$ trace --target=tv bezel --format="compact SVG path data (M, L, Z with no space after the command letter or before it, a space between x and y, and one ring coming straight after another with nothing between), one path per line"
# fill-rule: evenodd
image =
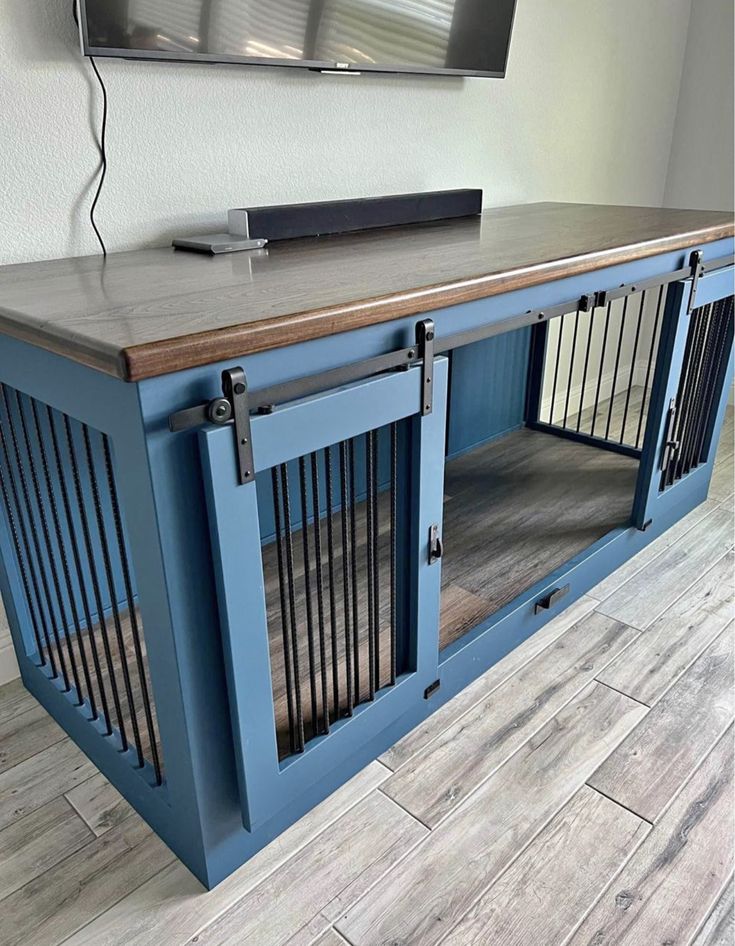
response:
M241 65L245 66L304 69L312 72L358 76L366 73L396 75L422 75L440 77L445 76L487 78L505 78L513 35L518 4L517 0L514 4L503 71L491 71L424 67L420 66L381 64L345 64L339 62L231 56L223 54L169 52L154 50L90 46L87 25L87 0L79 0L79 29L83 55L96 58L101 57L134 60L171 62L176 63L198 63L214 65Z

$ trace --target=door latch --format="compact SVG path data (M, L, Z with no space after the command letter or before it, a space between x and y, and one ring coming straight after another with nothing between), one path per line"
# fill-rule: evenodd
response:
M676 424L678 410L677 406L676 399L672 398L668 411L662 452L660 466L661 471L665 471L678 450L681 442L673 437Z
M538 614L544 611L550 610L552 606L567 595L570 590L570 584L556 588L547 595L538 600L535 604L533 613Z
M438 524L435 524L430 527L429 540L429 550L428 561L430 565L435 563L440 560L443 554L443 544L439 534L439 528Z

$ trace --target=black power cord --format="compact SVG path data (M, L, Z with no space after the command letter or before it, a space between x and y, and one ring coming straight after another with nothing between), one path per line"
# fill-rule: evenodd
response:
M107 248L96 223L95 214L107 173L107 155L106 140L108 117L108 97L106 88L94 57L88 56L90 62L102 92L102 118L98 145L100 156L99 177L96 190L89 213L90 222L105 258L107 257ZM73 0L72 6L75 23L79 26L78 9L78 0Z

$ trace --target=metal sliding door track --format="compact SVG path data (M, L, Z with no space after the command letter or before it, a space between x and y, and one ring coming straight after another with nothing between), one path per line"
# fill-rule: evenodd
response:
M701 253L696 251L691 254L689 265L671 273L589 294L546 308L530 310L493 325L487 325L433 340L433 355L441 354L488 338L559 317L573 310L589 311L642 290L666 285L692 278L695 286L700 276L734 264L735 256L722 257L705 263L701 262ZM251 413L270 413L277 405L297 400L389 371L424 365L422 345L414 345L301 378L253 391L248 390L248 408ZM184 431L209 423L232 423L231 416L218 418L210 406L216 402L207 402L170 414L169 427L172 432ZM424 325L432 320L420 320L416 326Z

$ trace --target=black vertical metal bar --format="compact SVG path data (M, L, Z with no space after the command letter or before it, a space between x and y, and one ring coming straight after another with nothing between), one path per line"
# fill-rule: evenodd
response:
M558 379L563 336L567 316L565 315L560 318L560 324L558 338L553 381L551 402L549 414L549 423L553 424L554 409L555 403Z
M331 446L327 446L324 452L326 476L325 480L327 511L327 543L330 631L330 636L332 660L332 685L335 719L339 719L341 714L340 690L339 681L339 661L337 627L336 583L335 576L334 512L334 489Z
M294 702L291 647L289 633L289 614L287 608L287 597L285 567L285 558L278 469L274 466L271 471L276 542L278 576L282 637L283 646L290 748L293 754L297 749L297 741L295 727Z
M397 477L398 459L398 434L397 423L393 422L390 427L391 447L390 488L390 596L391 600L390 623L390 684L394 686L397 676L397 625L398 621L397 608L397 547L398 489Z
M37 611L42 616L42 611L39 607L40 598L36 588L36 601L31 594L31 589L28 576L32 566L27 534L18 499L17 490L8 452L2 422L0 418L0 437L4 458L4 465L0 463L0 489L7 512L7 516L28 608L37 651L42 667L46 662ZM13 506L11 504L3 469L8 470L8 480L13 498ZM21 550L21 541L25 552L25 558ZM25 559L27 559L30 568L26 568Z
M711 436L713 415L724 379L729 357L729 352L733 344L734 322L734 298L731 296L715 305L721 321L721 327L720 340L711 373L711 383L710 398L706 407L696 448L695 459L697 465L706 461L709 448L707 441Z
M70 420L67 415L63 415L64 425L78 510L82 529L82 533L98 619L115 711L123 739L124 724L117 685L115 677L102 599L82 487L79 467L73 442ZM89 636L97 684L108 734L113 731L94 627L91 616L87 616Z
M357 540L356 515L356 482L355 459L355 444L352 437L348 443L349 495L350 531L351 554L352 614L354 671L354 683L355 705L359 705L361 701L359 622L358 589Z
M288 469L287 464L282 464L280 468L281 486L283 502L284 524L285 556L286 562L292 650L294 670L294 687L296 710L297 737L297 752L304 752L305 740L300 668L299 646L296 615L295 596L294 554L290 495L288 479Z
M579 307L576 312L575 317L573 337L566 394L563 421L563 427L567 428L568 415L575 362L580 313Z
M322 545L319 488L318 455L316 451L311 453L311 477L314 542L316 573L317 597L318 639L319 644L322 706L322 719L323 733L328 734L330 727L328 681L326 658L326 638L322 557Z
M66 551L56 499L50 475L44 437L39 421L38 402L31 398L31 414L41 462L43 481L48 497L52 523L55 535L62 571L65 581L74 628L77 638L81 635L81 628L73 590ZM77 697L77 706L83 706L85 699L79 675L76 658L71 640L63 594L48 533L44 530L55 589L58 601L64 639Z
M95 469L89 429L85 423L82 428L85 453L98 534L109 595L110 604L120 660L120 668L123 678L123 684L129 711L130 723L139 764L142 767L144 761L135 705L125 649L125 645L117 600L117 593L115 585L98 480ZM128 748L127 734L120 731L124 750ZM111 670L111 674L115 673L111 651L109 655Z
M604 331L598 369L598 375L590 436L594 436L596 426L604 367L607 342L608 336L612 302L608 302L606 309Z
M525 423L534 423L540 421L540 411L545 375L546 353L548 333L548 322L541 322L532 327L530 343L527 376L527 393L525 409Z
M379 439L377 431L372 431L370 435L373 441L373 485L374 493L373 504L374 568L373 572L374 590L375 640L375 673L376 689L380 690L381 684L380 674L381 664L381 630L380 607L380 517L379 504L380 500L379 477Z
M580 432L584 402L588 373L592 340L594 328L594 320L597 309L594 305L589 314L589 325L586 346L579 402L577 418L576 431Z
M0 383L0 388L17 469L25 508L25 518L15 491L17 512L22 531L25 536L29 567L46 648L46 652L51 668L52 676L55 680L59 675L56 663L54 649L48 623L53 621L53 612L49 605L50 597L46 576L40 552L40 544L27 481L21 457L17 435L4 385ZM3 433L3 445L7 460L11 483L15 482L10 455L5 438ZM33 551L27 540L28 533L25 526L25 520L27 518L32 541ZM33 564L33 552L35 552L38 574ZM0 433L3 426L0 422ZM44 602L47 608L44 612Z
M705 320L705 309L695 309L691 315L683 363L683 371L677 395L678 413L674 436L679 445L670 458L666 475L666 486L672 485L681 474L681 460L683 456L689 427L693 414L693 404L698 382L699 365L704 336Z
M698 466L704 459L702 455L705 436L709 423L717 389L720 382L720 372L724 346L727 333L728 320L726 307L720 302L712 304L712 315L710 323L710 328L713 338L707 363L705 368L703 397L698 414L697 422L692 439L688 467L692 469Z
M629 297L624 298L623 307L621 315L620 328L615 360L611 393L609 403L607 420L605 434L605 440L609 439L614 403L616 392L617 381L625 329L626 316L628 307Z
M374 699L376 690L375 669L375 637L375 600L374 596L375 584L374 580L375 564L374 560L375 556L374 518L373 507L375 489L374 480L374 467L373 460L374 452L373 431L365 434L366 450L365 458L366 464L366 500L365 504L366 524L367 599L368 603L368 666L369 696L370 700Z
M15 428L10 411L10 405L6 395L5 386L0 383L0 390L6 415L23 498L38 569L38 577L34 568L31 547L27 540L27 533L24 522L24 515L16 496L16 506L22 531L26 539L29 567L48 657L54 679L59 678L51 636L43 605L47 604L49 621L53 621L53 613L48 606L49 594L45 572L40 552L40 545L26 477L22 462ZM11 479L11 484L15 482L6 440L3 434L3 446L8 462L8 469ZM39 590L39 578L41 586Z
M162 785L162 772L145 665L141 641L141 634L134 597L130 567L123 528L120 506L114 472L109 436L103 433L102 438L104 459L116 537L131 630L136 665L139 681L145 721L148 733L152 761L157 785Z
M71 689L55 613L45 569L33 511L29 495L24 487L28 515L35 548L44 596L62 676L65 692ZM15 398L34 492L40 521L48 556L49 565L55 586L58 600L60 596L60 589L53 559L46 518L25 418L19 393L16 389ZM26 481L12 415L8 412L11 434L22 484ZM63 611L60 618L64 621Z
M701 409L703 388L706 383L706 372L712 341L711 325L712 321L712 306L707 306L697 311L701 313L694 364L695 374L689 397L687 401L686 422L682 432L682 442L677 464L676 473L677 479L689 471L689 460L694 432Z
M689 457L689 469L698 466L702 461L702 449L706 430L708 426L718 384L720 383L720 363L723 356L723 347L728 335L728 309L723 299L710 305L711 311L709 329L712 338L704 373L702 398L699 407L696 429L693 434Z
M304 572L306 618L309 668L310 700L312 719L312 735L318 735L318 711L315 644L312 599L310 546L308 532L308 514L305 457L300 457L298 461L301 509L302 520L301 525Z
M345 664L346 692L347 701L346 714L351 717L354 709L351 623L350 598L350 554L348 532L348 478L347 445L344 441L339 444L340 470L341 534L342 556L342 575L344 618Z
M711 403L712 388L716 384L718 357L722 340L724 319L718 318L720 308L716 303L708 307L709 313L703 359L698 395L693 406L693 419L682 462L683 472L688 473L699 463L698 454L698 445L701 441L702 428L706 427Z
M69 536L69 540L84 618L88 632L91 633L91 614L87 599L85 584L74 523L72 515L67 481L61 457L61 453L52 408L46 405L47 419L50 432L52 449L55 460L56 474L59 486ZM98 719L98 711L89 666L84 634L78 627L79 623L74 596L69 580L67 586L70 599L73 603L75 621L77 626L77 641L93 719Z
M660 288L650 346L646 371L642 401L639 416L635 444L636 448L640 448L643 427L643 423L646 412L649 395L649 385L653 365L660 319L663 308L664 293L666 288L663 284Z
M621 428L620 444L623 444L625 440L625 434L635 371L637 354L639 343L646 297L646 291L644 290L641 295L641 300L639 309L633 350L631 358L631 364L623 417Z

